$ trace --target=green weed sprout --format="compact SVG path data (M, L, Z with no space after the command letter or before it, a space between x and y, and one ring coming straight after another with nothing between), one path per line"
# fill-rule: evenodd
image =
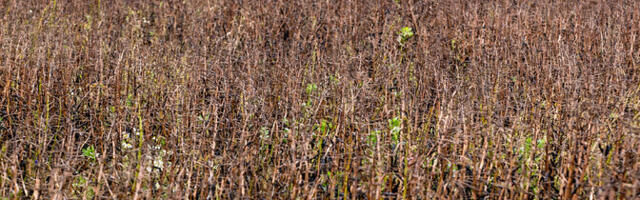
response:
M389 124L389 127L392 139L393 142L396 143L399 141L399 137L398 137L401 130L401 127L402 119L398 118L399 117L395 117L392 119L388 120Z
M93 145L88 147L87 147L82 150L83 154L82 155L91 159L91 160L95 160L97 156L97 152L96 154L95 149Z
M320 134L325 135L332 127L333 129L333 125L329 122L327 122L327 121L323 119L320 124L321 125L317 126L318 130L319 128Z
M412 28L408 27L404 27L398 32L398 36L397 40L401 46L404 46L407 41L414 36L414 34L412 30Z
M306 91L306 93L310 95L313 91L317 90L317 85L315 84L307 84Z

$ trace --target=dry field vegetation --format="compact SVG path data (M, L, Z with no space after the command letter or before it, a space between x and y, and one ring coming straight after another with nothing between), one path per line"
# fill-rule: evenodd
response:
M4 199L430 199L635 199L640 197L640 4L636 1L413 1L407 0L311 1L261 1L237 0L133 1L3 0L0 4L0 195Z

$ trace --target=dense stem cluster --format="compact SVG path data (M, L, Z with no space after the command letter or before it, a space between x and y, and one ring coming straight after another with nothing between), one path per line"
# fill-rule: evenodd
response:
M0 2L0 197L15 199L295 199L371 199L394 198L419 199L535 199L640 198L640 39L640 3L636 1L453 1L376 0L336 1L309 0L289 1L196 0L140 1L97 0L87 1L48 0L7 0Z

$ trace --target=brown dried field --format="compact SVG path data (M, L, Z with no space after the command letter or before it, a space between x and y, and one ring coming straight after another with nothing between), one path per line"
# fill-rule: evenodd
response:
M165 1L137 0L1 0L0 7L0 198L5 199L639 199L640 191L640 1L570 1L542 0L521 1L309 0L169 0Z

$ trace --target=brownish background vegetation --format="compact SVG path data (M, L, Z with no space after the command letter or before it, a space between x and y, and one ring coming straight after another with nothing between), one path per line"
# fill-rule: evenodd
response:
M404 0L320 1L197 1L125 1L5 0L0 3L0 176L0 196L12 199L98 198L129 199L153 198L288 199L297 197L316 199L444 198L459 199L533 199L640 198L640 100L639 96L640 42L640 8L637 1L412 1ZM400 28L411 27L415 35L402 47L397 40Z

